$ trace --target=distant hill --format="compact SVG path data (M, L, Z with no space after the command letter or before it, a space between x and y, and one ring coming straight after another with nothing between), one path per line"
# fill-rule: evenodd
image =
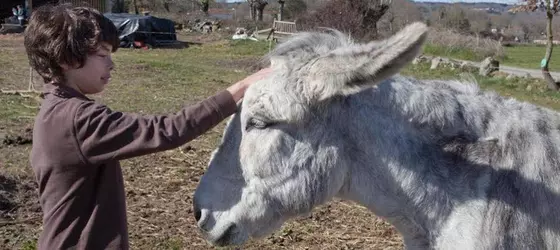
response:
M515 5L509 4L498 3L486 2L470 3L462 2L456 3L434 2L413 2L425 11L430 12L438 9L443 6L458 5L465 8L478 10L485 11L491 14L500 14L506 12Z

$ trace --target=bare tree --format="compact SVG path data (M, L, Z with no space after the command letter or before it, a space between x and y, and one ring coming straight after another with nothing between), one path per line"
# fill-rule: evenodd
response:
M209 7L210 3L210 0L200 0L199 4L200 4L201 11L205 13L207 16L208 14Z
M437 11L432 12L431 23L432 23L441 28L449 29L462 34L466 34L470 33L470 29L471 27L470 22L464 10L459 4L454 4L450 6L444 6L440 7Z
M490 30L491 30L492 24L489 16L486 12L480 11L471 11L473 10L465 12L467 17L469 21L470 19L470 30L475 34L477 43L478 47L480 43L480 37L481 33L484 33Z
M378 30L377 23L386 12L391 4L392 0L330 0L316 10L307 15L298 17L298 22L302 29L313 29L321 27L328 27L340 30L351 34L354 38L364 40L371 40L378 37Z
M112 12L117 13L122 13L126 12L125 9L125 1L123 0L112 0L113 2L112 8Z
M137 0L133 0L133 5L135 14L137 15L139 14L139 10L137 2Z
M367 33L365 39L374 39L378 36L378 32L377 23L390 7L392 0L352 0L348 2L352 8L357 10L360 12L362 19L360 26L361 29L372 31Z
M263 19L264 10L266 6L267 4L268 6L268 2L263 0L259 0L261 1L257 1L256 9L257 19L258 21L262 21Z
M253 20L257 20L262 21L263 19L264 9L268 3L266 0L247 0L248 3L250 8L250 18Z
M379 25L378 29L389 34L386 35L391 35L398 30L399 30L408 24L415 21L419 21L423 19L422 14L420 10L416 4L410 0L392 0L392 3L389 8L381 19L378 24Z
M280 21L283 20L284 14L284 10L285 0L278 0L279 6L280 4L278 18Z
M510 9L513 13L525 11L526 12L530 12L543 11L546 16L546 23L547 45L545 55L541 63L541 69L544 78L548 84L548 88L552 90L560 90L560 85L552 77L549 71L549 62L552 55L553 47L553 35L552 31L553 19L554 15L558 13L559 9L560 0L522 0L526 4Z
M303 0L290 0L286 1L282 0L278 0L280 1L284 1L285 5L282 11L282 7L280 4L279 13L279 20L291 20L296 19L301 15L309 15L308 11L308 7L305 1ZM280 17L281 14L281 19Z

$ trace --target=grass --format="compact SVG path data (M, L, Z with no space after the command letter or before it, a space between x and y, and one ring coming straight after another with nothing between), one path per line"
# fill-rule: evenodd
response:
M268 43L262 42L220 40L179 50L169 49L140 50L120 49L114 56L116 70L111 83L106 91L93 97L115 110L151 114L161 114L175 112L183 105L201 100L243 78L255 68L258 58L268 51ZM187 145L192 149L184 153L174 150L122 161L127 199L131 245L132 249L212 249L198 234L191 209L192 195L209 157L221 136L224 122ZM402 241L394 228L365 209L352 203L337 200L315 209L310 216L290 221L277 233L265 239L248 243L243 249L314 248L319 245L323 249L358 249L369 248L402 249ZM1 191L8 192L8 196L0 196L0 204L10 204L0 211L0 220L22 220L41 217L32 173L28 165L30 144L16 146L4 146L0 152L0 186L6 183L17 183L16 187ZM507 81L501 78L486 78L474 76L484 88L556 109L560 109L558 93L546 91L541 80L518 79ZM0 63L1 67L0 88L23 89L27 86L27 62L20 40L0 40ZM37 109L29 106L38 105L34 100L16 96L0 95L0 133L20 133L34 121L26 117L36 114ZM40 219L29 222L0 227L0 243L11 249L36 249L35 243L41 227ZM453 79L458 77L457 71L443 69L429 70L429 64L407 66L402 74L425 78ZM184 37L188 42L195 37ZM531 91L527 91L527 86L531 86Z
M530 69L540 69L541 60L544 58L546 47L541 45L523 45L519 46L515 46L505 47L505 57L497 59L500 61L500 65L504 65ZM475 61L482 61L484 57L466 48L437 46L432 44L427 44L424 51L427 55L446 57L464 60ZM560 59L560 48L554 45L551 60L549 63L549 69L552 71L560 71Z
M475 79L481 88L486 90L495 91L500 94L536 104L560 111L560 92L550 91L546 90L546 83L540 79L529 79L518 77L511 79L507 79L504 77L483 77L476 74L462 74L470 79ZM417 77L421 79L458 79L462 78L461 73L451 69L443 68L436 70L430 70L430 64L419 64L417 65L410 65L405 68L402 73L406 75Z
M465 48L459 47L449 47L439 46L432 44L426 44L424 47L424 53L429 55L454 58L464 60L475 61L479 61L485 59L480 55L471 50Z
M506 65L532 69L540 69L540 64L545 55L546 50L546 46L538 45L528 45L526 46L520 46L506 47L506 57L502 63ZM549 69L553 71L560 71L560 52L560 48L554 45L551 59L549 63Z

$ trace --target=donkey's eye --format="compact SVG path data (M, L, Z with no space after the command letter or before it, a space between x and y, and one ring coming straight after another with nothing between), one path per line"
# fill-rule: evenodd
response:
M254 118L250 118L248 121L246 126L246 130L248 130L252 128L261 129L263 129L267 127L268 125L267 123L261 120L256 119Z

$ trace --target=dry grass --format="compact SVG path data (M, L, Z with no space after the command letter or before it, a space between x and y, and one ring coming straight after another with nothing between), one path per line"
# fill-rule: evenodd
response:
M428 53L444 56L457 55L466 60L480 60L490 56L499 59L503 58L506 54L504 49L498 41L486 38L479 38L472 36L464 35L448 30L442 30L432 29L429 33L426 49Z

